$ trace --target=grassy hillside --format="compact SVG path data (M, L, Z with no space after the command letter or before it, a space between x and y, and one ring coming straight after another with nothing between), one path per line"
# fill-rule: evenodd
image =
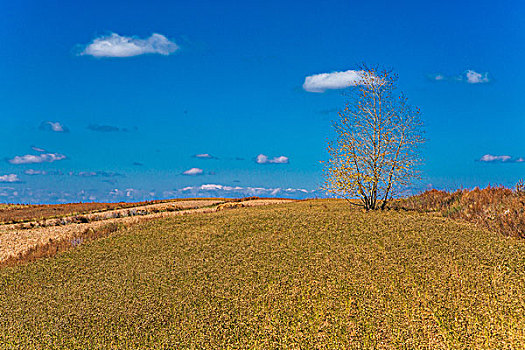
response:
M279 205L235 210L209 214L175 217L141 224L49 259L0 270L0 342L3 348L91 348L274 348L391 348L468 349L525 348L525 246L523 241L507 238L443 218L412 212L365 213L350 209L341 201L308 201Z

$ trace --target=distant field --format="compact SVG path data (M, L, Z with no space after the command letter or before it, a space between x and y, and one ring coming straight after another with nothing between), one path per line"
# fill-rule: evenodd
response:
M128 226L141 222L169 216L214 212L221 210L280 203L291 201L287 199L268 199L253 197L239 199L205 198L159 201L140 203L124 203L130 208L123 208L117 207L113 209L87 211L82 214L74 214L42 219L34 219L18 224L6 224L0 225L0 267L8 265L8 266L34 260L43 257L53 256L58 252L66 250L86 241L110 234L122 226ZM31 206L27 210L32 211Z
M140 202L130 203L125 202L113 203L75 203L61 204L39 205L5 204L0 204L0 223L16 223L62 217L70 215L80 215L88 213L128 208L147 205L186 200L184 199L176 199L174 200L160 200Z
M159 219L123 228L107 238L92 241L73 250L25 265L0 269L0 349L138 349L223 348L278 349L282 348L431 349L525 349L525 242L482 230L433 215L410 212L365 213L351 209L341 200L308 201Z
M37 220L60 217L70 215L82 214L91 212L127 208L148 203L149 202L144 202L140 203L74 203L66 204L44 205L0 205L0 223L14 223L25 222L33 220Z

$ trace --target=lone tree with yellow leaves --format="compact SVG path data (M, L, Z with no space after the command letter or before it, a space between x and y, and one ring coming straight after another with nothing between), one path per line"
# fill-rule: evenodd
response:
M339 118L333 125L337 136L327 147L330 158L325 164L325 180L324 189L331 194L345 198L352 204L361 206L366 210L385 209L388 201L403 191L412 181L420 176L418 166L421 162L420 149L423 142L423 126L420 116L420 110L409 105L404 93L396 91L398 76L390 69L362 65L357 72L358 79L354 81L348 92L348 99L344 109L339 112Z

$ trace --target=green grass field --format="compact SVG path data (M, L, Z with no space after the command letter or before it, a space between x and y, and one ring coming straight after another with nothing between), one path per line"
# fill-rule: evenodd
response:
M90 242L73 250L23 266L0 269L0 349L129 349L232 348L269 349L273 348L440 349L525 349L525 242L478 230L469 225L430 215L404 212L368 213L350 209L341 201L307 201L286 204L176 217L143 223L120 231L110 237Z

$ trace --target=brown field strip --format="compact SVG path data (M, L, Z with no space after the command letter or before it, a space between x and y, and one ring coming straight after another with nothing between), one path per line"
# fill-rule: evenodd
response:
M203 213L211 213L220 210L281 203L291 201L286 199L251 199L240 202L228 201L221 199L209 199L199 200L192 200L161 203L139 206L131 208L108 211L101 213L90 213L82 216L86 222L72 222L65 224L61 224L61 218L44 220L22 224L0 225L0 266L11 265L21 262L33 260L40 257L53 255L58 252L81 244L84 239L90 239L105 235L115 230L120 225L128 226L140 222L160 218L172 216ZM32 224L38 226L31 229Z
M138 207L162 204L170 204L187 201L190 199L170 199L168 200L157 200L131 203L127 202L109 203L99 203L95 202L81 203L30 205L32 204L0 204L0 224L10 224L65 217L73 215L80 215L98 212L103 212L113 210L134 208ZM228 200L219 198L211 198L213 200ZM210 198L198 198L201 200L205 200Z

